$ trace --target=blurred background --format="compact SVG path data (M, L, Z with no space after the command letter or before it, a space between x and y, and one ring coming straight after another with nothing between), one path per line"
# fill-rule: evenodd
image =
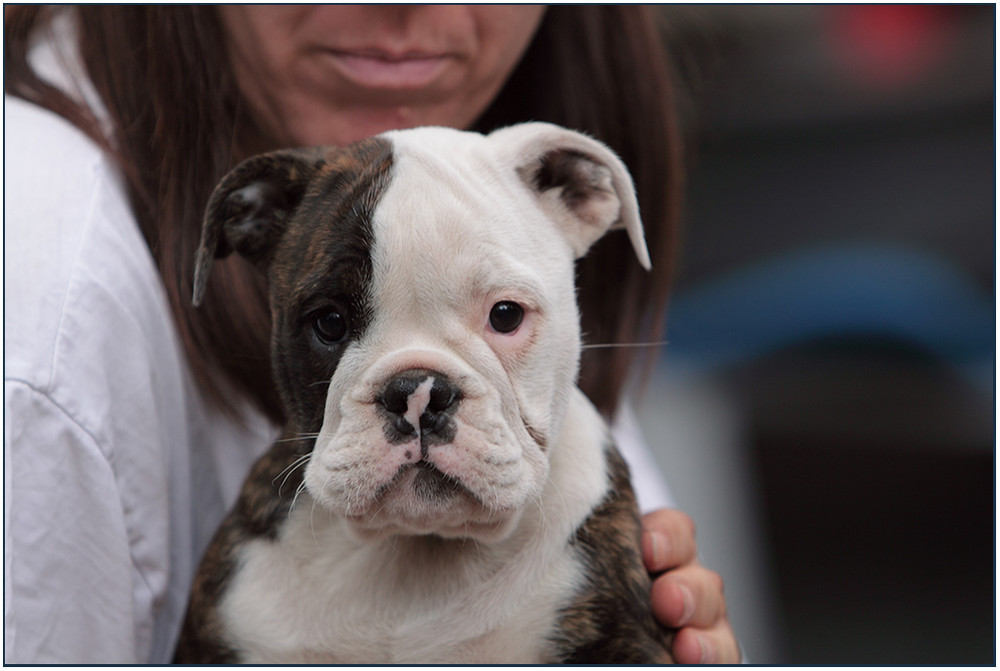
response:
M635 409L679 504L697 523L702 561L723 574L733 625L751 662L798 664L995 664L995 32L994 5L683 5L664 7L691 140L689 196L678 277L658 367Z

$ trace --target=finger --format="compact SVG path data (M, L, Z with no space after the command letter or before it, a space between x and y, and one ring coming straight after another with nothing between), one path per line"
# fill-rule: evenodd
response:
M679 664L738 664L741 660L741 651L727 618L723 618L716 626L708 629L697 629L693 627L688 627L680 630L676 635L672 649L674 661Z
M726 609L722 579L717 573L699 565L687 565L669 572L661 576L654 581L651 592L653 610L656 617L663 625L676 628L690 626L705 628L713 626L726 615Z
M651 512L643 517L643 530L642 541L643 559L648 571L659 572L690 563L696 559L695 527L691 518L681 511L664 509Z

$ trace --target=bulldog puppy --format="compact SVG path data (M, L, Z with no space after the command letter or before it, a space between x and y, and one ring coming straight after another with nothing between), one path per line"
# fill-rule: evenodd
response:
M483 135L435 127L389 132L347 147L280 151L249 159L219 184L208 206L196 271L194 302L199 303L212 260L237 251L267 275L273 324L272 363L289 421L283 435L253 467L238 501L209 547L195 581L175 661L186 663L666 663L672 634L660 628L651 614L649 578L641 562L639 517L628 473L598 412L575 385L582 342L574 286L574 261L611 228L624 227L643 267L650 267L631 179L621 161L604 145L584 135L547 124L529 123Z

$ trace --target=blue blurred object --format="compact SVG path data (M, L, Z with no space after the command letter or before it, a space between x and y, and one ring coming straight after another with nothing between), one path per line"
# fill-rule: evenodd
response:
M964 272L933 254L897 246L873 244L849 244L802 250L745 268L679 293L672 300L668 325L667 368L684 373L697 373L751 359L793 345L822 338L867 336L896 339L919 347L942 359L981 391L992 393L994 376L995 308L993 298L985 294Z

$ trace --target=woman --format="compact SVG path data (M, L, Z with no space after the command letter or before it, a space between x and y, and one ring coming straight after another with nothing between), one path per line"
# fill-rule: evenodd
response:
M673 116L667 65L651 10L642 7L414 6L294 6L15 8L6 10L5 75L7 89L5 146L7 210L5 435L5 642L8 662L162 662L169 659L196 560L252 461L268 444L283 414L269 375L267 306L261 280L237 258L218 264L200 309L190 307L192 269L202 212L212 187L229 168L254 153L289 145L343 144L389 128L433 124L483 130L534 118L588 131L617 150L634 174L655 266L650 276L637 269L625 240L605 240L579 267L583 328L590 343L655 341L664 310L679 201L679 133ZM653 584L654 609L665 624L682 627L673 649L679 662L739 660L717 575L697 565L693 526L682 513L660 510L645 517L644 553L650 572L667 572ZM638 349L597 347L585 355L581 385L606 416L615 415ZM639 496L649 507L663 503L639 478ZM641 454L626 435L625 451ZM617 284L604 281L615 267Z

